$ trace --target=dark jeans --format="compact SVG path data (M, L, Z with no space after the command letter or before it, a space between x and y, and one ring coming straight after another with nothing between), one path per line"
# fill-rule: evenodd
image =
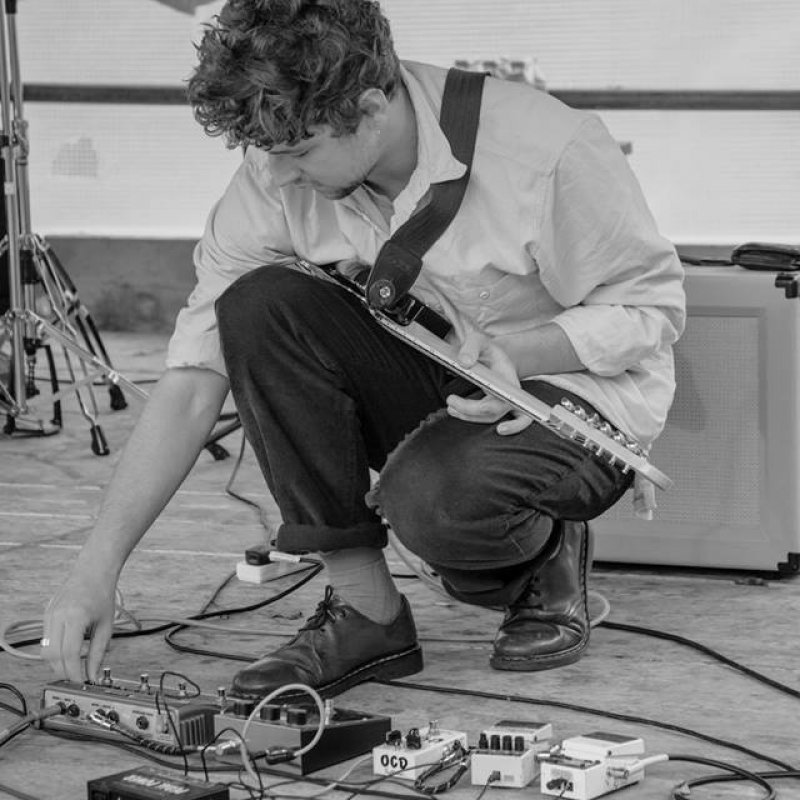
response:
M443 408L448 393L470 394L475 388L382 329L357 299L336 286L283 267L266 266L246 274L225 291L217 305L220 335L231 388L243 426L283 518L276 545L288 552L332 550L358 546L383 547L388 541L382 515L401 542L439 572L455 595L474 604L499 605L513 601L525 587L532 562L553 532L554 520L589 520L609 508L628 488L633 477L535 423L517 435L499 436L492 425L469 423L450 417ZM592 411L585 401L542 381L529 381L523 387L551 405L567 396ZM371 493L369 467L380 472L380 482Z

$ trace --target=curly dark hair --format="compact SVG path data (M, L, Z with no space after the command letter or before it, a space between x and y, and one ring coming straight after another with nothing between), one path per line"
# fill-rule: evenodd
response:
M380 88L390 98L399 86L399 64L388 23L375 0L230 0L207 27L198 48L199 62L188 82L188 94L197 120L209 135L224 136L229 147L251 144L266 149L278 144L293 144L310 136L309 127L328 123L336 136L354 132L363 116L357 101L366 88Z

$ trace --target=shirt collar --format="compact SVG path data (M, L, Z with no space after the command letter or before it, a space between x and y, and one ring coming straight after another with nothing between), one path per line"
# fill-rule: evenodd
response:
M394 213L391 223L392 232L409 219L427 193L431 185L459 178L466 172L466 166L453 155L449 141L441 129L436 111L421 83L402 63L400 69L401 78L407 89L416 116L417 134L417 162L407 184L394 201ZM344 201L358 204L357 193Z
M395 214L392 221L392 229L402 224L410 217L432 184L439 183L459 178L466 172L466 166L455 158L448 140L440 127L439 120L420 82L405 66L401 65L400 69L401 77L407 89L416 115L417 133L417 163L408 183L394 201Z
M440 126L438 117L431 105L420 82L402 63L400 69L401 77L408 91L416 116L418 138L417 159L417 166L410 179L409 184L419 175L427 179L428 184L443 182L461 177L466 172L466 166L455 158L448 140Z

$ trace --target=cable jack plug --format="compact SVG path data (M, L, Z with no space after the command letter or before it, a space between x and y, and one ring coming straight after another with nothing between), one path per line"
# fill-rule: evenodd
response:
M97 711L94 711L87 715L87 719L93 723L108 730L112 730L114 727L114 723L103 714Z
M561 791L563 792L572 791L574 787L572 782L563 777L559 777L548 781L546 785L547 790L552 791Z
M221 757L229 752L239 750L241 746L241 742L234 739L227 739L205 747L205 752L217 757Z
M296 751L291 748L271 748L265 751L264 756L266 763L272 765L287 762L293 760L296 756Z

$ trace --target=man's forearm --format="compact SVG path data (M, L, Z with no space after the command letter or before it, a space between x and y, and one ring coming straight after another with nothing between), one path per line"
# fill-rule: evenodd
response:
M555 374L586 370L585 366L578 357L568 337L561 327L553 322L531 330L503 337L499 343L515 364L520 378L541 375Z
M96 523L79 557L79 564L118 574L131 551L163 509L191 469L219 415L227 390L227 380L210 370L192 369L168 370L155 387L127 443L104 496Z

